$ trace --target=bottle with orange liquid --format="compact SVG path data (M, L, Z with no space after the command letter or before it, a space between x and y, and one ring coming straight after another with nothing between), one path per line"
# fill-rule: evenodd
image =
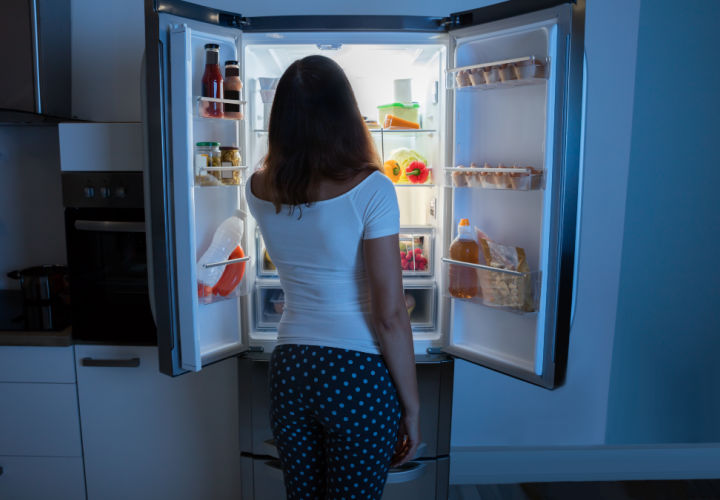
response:
M478 292L478 279L477 270L473 267L449 264L449 293L454 297L468 299L475 297ZM468 219L461 219L458 228L458 234L451 244L449 249L450 259L477 264L479 261L479 246L472 234Z

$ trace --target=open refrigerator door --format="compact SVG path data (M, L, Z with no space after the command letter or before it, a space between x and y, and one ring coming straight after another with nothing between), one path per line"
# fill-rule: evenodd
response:
M161 372L172 375L201 370L203 366L247 350L248 303L247 296L252 285L252 258L246 253L248 217L242 188L247 178L244 163L244 104L242 91L227 96L222 93L221 66L231 60L240 75L240 30L193 20L194 10L186 3L188 11L155 13L159 40L159 57L154 71L152 58L148 58L149 89L154 80L161 89L158 106L160 114L159 126L153 127L153 120L149 119L149 127L151 216L153 220L153 260L156 266L165 263L168 287L156 287L155 298ZM153 163L153 148L161 149L160 164ZM149 112L153 110L152 96L148 94Z
M444 351L463 359L551 389L562 380L570 314L577 188L579 84L576 77L581 68L582 38L572 35L578 21L572 18L578 7L567 4L506 19L451 30L451 52L447 77L451 145L443 177L446 220L444 224L441 287L445 305L443 322L447 335ZM467 239L455 239L461 219L469 219L463 231ZM470 16L452 15L456 22Z

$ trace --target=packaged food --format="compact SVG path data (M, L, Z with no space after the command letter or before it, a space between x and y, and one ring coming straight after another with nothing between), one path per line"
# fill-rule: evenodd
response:
M238 61L230 60L225 62L225 78L223 84L223 91L224 99L240 101L241 99L243 84L239 76L239 68ZM243 119L243 112L239 103L224 103L223 113L225 118L234 119Z
M419 124L419 103L415 102L411 103L396 102L389 104L381 105L377 106L378 112L378 123L382 124L385 123L386 116L391 114L395 117L415 123ZM420 128L420 125L412 128Z
M510 308L530 313L534 309L532 291L532 284L525 252L523 248L504 245L491 240L480 232L479 242L487 265L494 268L519 272L524 274L513 274L497 271L482 270L479 274L483 303L490 306Z
M459 298L470 299L474 297L478 294L478 274L476 269L472 267L455 264L448 265L449 281L448 290L451 296ZM477 242L473 236L470 228L468 219L462 219L458 226L458 234L451 244L449 250L450 258L453 260L477 264L479 261L479 250Z
M218 62L219 58L219 45L215 44L207 44L204 46L206 54L206 60L205 69L202 78L202 96L218 99L223 99L223 79ZM223 118L223 106L222 102L203 101L201 108L201 114L206 117L219 118Z
M425 251L425 236L402 235L402 233L399 238L399 242L401 265L403 271L427 271L429 268L429 261Z
M545 71L545 64L543 60L531 56L528 60L521 61L514 64L515 73L518 80L534 78L546 78Z
M491 67L487 67L483 68L483 73L486 84L491 84L499 82L499 71L498 66L493 66Z
M221 166L220 142L196 142L195 157L195 171L196 183L198 178L207 175L213 176L220 182L221 178L220 172L216 171L209 172L204 170L204 167L217 167Z
M420 129L419 123L413 122L396 116L391 114L386 114L384 122L384 128L389 129L395 128L404 129Z
M241 158L239 152L239 148L234 146L225 146L219 148L221 153L221 166L226 167L239 167L241 163ZM223 170L219 172L223 184L232 185L241 185L241 176L239 170Z
M510 63L508 64L504 64L499 66L499 72L500 82L504 82L517 79L515 71L514 64Z
M407 311L409 316L411 316L416 306L416 300L414 296L410 293L407 292L404 294L404 298Z
M284 292L281 290L275 290L269 298L269 302L271 305L275 314L282 314L284 310L284 306L285 302L284 297Z
M455 76L457 87L464 87L473 85L469 77L470 75L469 70L460 70L455 73Z
M476 86L484 84L485 82L484 76L482 68L477 68L469 70L469 78L472 86Z
M457 171L452 173L452 179L454 187L464 187L468 186L468 173L464 172L459 172ZM458 165L457 168L467 168L462 165Z

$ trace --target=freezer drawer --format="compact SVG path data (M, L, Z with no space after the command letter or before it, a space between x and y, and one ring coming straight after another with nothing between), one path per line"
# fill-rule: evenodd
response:
M449 454L452 395L453 362L445 357L432 357L423 357L417 361L418 386L421 406L421 432L423 443L419 452L419 458L431 458ZM241 409L241 446L243 451L258 455L277 456L269 421L268 362L269 357L266 353L261 359L246 357L240 359L239 368L242 397L251 401L250 408Z
M400 469L390 469L383 495L383 500L431 500L447 498L448 482L449 458L445 458L411 461ZM251 489L254 500L276 499L285 498L285 491L280 461L276 459L263 458L245 459L243 466L252 468L252 488L246 488L246 495Z

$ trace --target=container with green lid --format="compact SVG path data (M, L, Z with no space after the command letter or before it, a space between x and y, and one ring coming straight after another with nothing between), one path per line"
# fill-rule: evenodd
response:
M219 167L221 164L220 142L197 142L195 150L195 175L198 176L203 174L203 167ZM220 180L221 176L219 171L213 171L209 174ZM206 170L205 173L209 173Z
M389 104L381 105L377 106L378 110L378 123L382 126L385 120L385 116L389 114L412 122L419 123L419 103L415 102L411 103L404 103L396 102Z

